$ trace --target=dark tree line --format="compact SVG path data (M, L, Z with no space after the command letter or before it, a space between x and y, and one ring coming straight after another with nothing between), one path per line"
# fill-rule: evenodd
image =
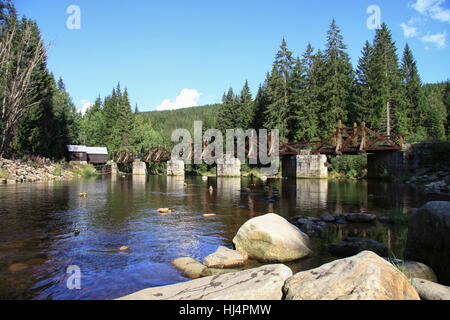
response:
M386 24L376 31L375 37L372 43L367 41L362 51L357 67L353 69L341 31L333 18L327 36L326 46L324 50L316 50L309 44L301 57L294 57L293 52L289 50L284 39L276 55L271 71L259 88L256 96L253 100L246 82L240 95L236 95L231 87L225 95L219 114L221 129L232 128L279 129L282 141L304 141L329 136L339 119L351 127L354 122L360 123L364 120L368 126L385 134L396 133L408 133L410 141L443 140L448 134L448 123L450 86L448 82L442 85L429 87L422 85L413 53L407 44L400 60L398 56L396 45Z

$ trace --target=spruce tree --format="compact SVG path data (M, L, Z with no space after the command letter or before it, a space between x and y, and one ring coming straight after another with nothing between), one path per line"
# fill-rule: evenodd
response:
M352 105L349 114L350 121L360 123L364 121L370 124L376 122L377 115L371 107L370 101L371 99L371 65L373 49L369 42L367 40L366 42L359 59L355 74L354 91Z
M330 134L336 126L338 120L347 121L347 111L350 106L352 93L353 75L353 71L349 56L345 51L347 48L343 41L343 37L340 30L337 25L333 18L328 32L327 43L325 53L325 74L326 80L324 84L320 127L323 132Z
M239 105L238 103L239 110L237 110L237 116L235 124L236 128L241 128L245 130L251 127L254 115L254 104L248 81L246 81L241 91L239 98Z

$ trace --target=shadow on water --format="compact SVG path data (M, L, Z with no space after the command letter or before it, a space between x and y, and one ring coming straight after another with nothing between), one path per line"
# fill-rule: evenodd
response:
M144 288L175 283L188 280L170 264L171 260L183 256L193 257L201 261L220 245L231 247L233 237L241 225L250 218L273 211L287 218L300 215L317 216L325 212L338 213L367 211L381 216L395 207L405 211L439 198L432 198L409 186L387 184L376 182L338 182L323 180L270 180L266 183L253 178L209 178L206 182L199 177L185 177L145 176L123 177L116 178L0 186L0 299L105 299L116 298ZM330 228L312 239L314 254L311 258L288 264L295 272L312 268L334 259L326 251L325 244L341 240L348 236L367 237L385 243L397 257L402 257L407 231L405 227L379 224L374 227L360 226L338 226ZM75 264L81 268L81 290L69 290L66 285L70 275L66 273L67 267ZM156 212L161 207L173 210L171 214L161 215ZM216 217L204 218L203 213L215 213ZM125 244L130 249L122 253L118 249ZM79 197L82 192L88 193L86 198Z

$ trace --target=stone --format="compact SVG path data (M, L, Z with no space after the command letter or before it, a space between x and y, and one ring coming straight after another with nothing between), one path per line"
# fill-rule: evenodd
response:
M345 219L350 222L355 223L370 223L375 221L377 217L375 216L377 215L366 213L351 213L345 215Z
M234 272L238 272L242 270L234 268L233 268L207 268L202 272L201 277L204 277L215 276L230 273Z
M185 164L183 160L171 160L167 162L167 176L184 176L185 174Z
M29 267L28 266L28 265L24 263L16 263L11 265L10 265L8 269L8 270L12 272L16 272L21 271Z
M419 296L405 275L388 262L374 253L369 251L364 251L355 256L331 262L314 269L298 273L289 278L286 282L283 288L286 300L419 300Z
M135 175L146 175L147 173L146 163L139 160L135 160L132 165L132 174Z
M329 213L325 213L320 216L320 218L321 220L327 222L334 222L336 218L335 217L335 216Z
M213 213L209 213L211 214L203 214L203 217L207 218L214 217L217 215Z
M168 208L160 208L156 210L158 211L156 212L161 213L170 213L173 211Z
M119 251L123 252L128 250L130 248L127 246L121 246L119 249Z
M257 268L215 276L207 277L190 281L167 286L145 289L118 299L120 300L281 300L283 295L282 288L285 281L292 275L292 271L287 266L280 264L267 265Z
M309 237L295 226L291 224L284 218L274 213L270 213L265 215L253 218L247 221L238 231L233 240L236 250L247 254L248 257L262 262L282 262L298 260L313 253L309 247L310 243Z
M423 279L417 278L413 278L412 281L413 286L419 295L422 300L450 300L450 287L439 284Z
M224 158L217 159L216 163L217 165L216 169L216 173L217 177L240 177L241 175L241 162L238 158L230 157L229 155L225 155Z
M405 259L409 260L422 262L431 268L435 272L440 283L446 285L450 285L450 272L448 272L448 267L450 263L450 202L442 201L437 201L433 202L429 202L411 214L409 218L407 240L405 252Z
M419 262L413 261L405 261L397 259L384 258L396 267L401 271L409 278L418 278L423 279L434 282L437 282L437 276L431 268L424 264Z
M374 252L379 255L384 256L388 255L388 248L383 244L377 241L369 239L363 238L349 237L338 243L329 244L327 247L329 252L333 255L339 257L347 257L355 255L363 251L370 251Z
M239 252L222 246L220 246L214 253L207 256L204 260L204 265L210 268L230 268L244 265L247 258L246 256Z
M202 264L196 260L192 258L188 257L183 257L174 260L171 262L178 270L182 271L184 275L188 277L193 279L200 278L207 267Z

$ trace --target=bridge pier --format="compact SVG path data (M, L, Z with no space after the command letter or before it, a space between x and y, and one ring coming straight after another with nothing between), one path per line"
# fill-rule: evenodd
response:
M110 162L111 171L111 175L114 176L118 174L119 172L117 163L113 161Z
M146 175L147 173L146 163L138 159L137 159L133 161L132 174L135 175Z
M185 164L183 160L171 160L167 162L167 176L183 176L184 178L185 172Z
M313 179L320 179L328 177L328 168L326 167L327 157L324 155L311 155L309 150L301 150L300 155L294 156L283 157L282 162L282 176L285 177Z
M241 161L237 158L231 157L227 155L226 155L221 159L217 159L217 168L216 173L217 177L240 177L241 175Z
M376 153L368 154L368 161L367 166L368 174L367 172L368 178L382 178L387 175L391 176L400 174L408 170L408 165L407 156L406 152L398 150L387 150L385 151L377 151Z

